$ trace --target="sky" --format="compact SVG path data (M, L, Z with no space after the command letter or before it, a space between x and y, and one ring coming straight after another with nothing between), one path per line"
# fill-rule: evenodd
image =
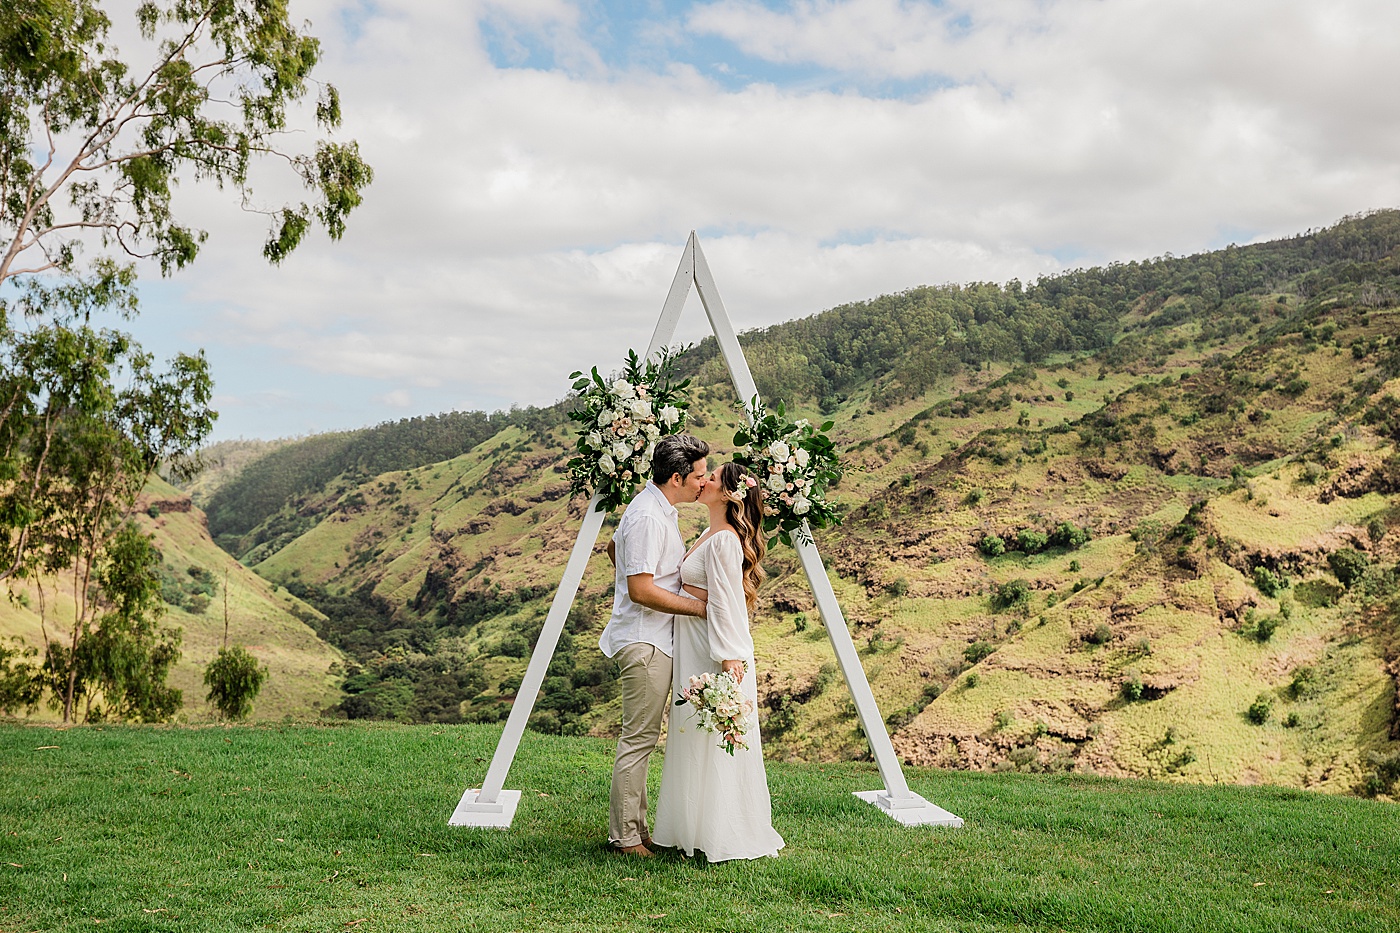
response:
M925 283L1031 280L1076 266L1194 252L1298 233L1368 209L1400 206L1400 95L1395 95L1393 63L1400 59L1400 5L1391 0L982 0L632 0L292 0L323 46L316 77L341 89L345 119L337 138L357 140L376 177L339 243L315 235L278 268L260 258L266 223L219 189L184 184L176 208L211 235L196 263L167 279L144 269L141 316L128 326L158 356L204 347L214 368L219 439L295 436L444 411L549 404L566 394L573 369L616 368L629 348L645 349L689 231L696 230L735 326L742 332ZM678 336L695 341L708 331L693 295ZM260 193L275 200L286 182L269 166Z

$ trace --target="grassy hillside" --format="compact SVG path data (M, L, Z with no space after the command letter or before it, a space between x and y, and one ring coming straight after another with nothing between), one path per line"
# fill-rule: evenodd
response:
M268 667L270 674L255 704L253 715L257 719L313 718L338 700L342 672L342 654L322 641L303 619L314 617L316 611L249 570L211 542L202 512L192 506L190 498L157 478L147 488L139 501L137 516L142 527L153 533L163 557L162 576L168 606L163 622L182 629L182 656L170 675L170 684L183 690L184 708L178 718L194 722L213 718L202 679L204 666L215 656L223 641L225 594L227 599L230 644L241 644ZM41 648L46 630L50 639L61 639L64 624L71 619L72 601L65 589L72 581L45 580L47 620L39 619L40 598L33 586L18 590L23 599L0 602L0 637L18 637L24 642ZM41 707L37 715L52 717L59 715Z
M1272 788L1178 786L1083 776L994 775L912 768L910 786L965 818L963 829L904 828L850 795L879 783L871 764L768 764L775 825L787 844L777 859L714 865L669 853L645 862L612 854L605 845L610 744L596 739L527 735L507 785L525 792L513 827L506 832L448 827L446 822L464 786L482 776L497 730L479 726L347 725L197 729L111 727L62 730L0 726L0 785L25 791L0 795L0 930L214 930L274 927L290 930L656 930L1187 931L1383 931L1400 925L1394 865L1400 856L1400 809L1375 802Z
M1390 793L1398 770L1395 681L1400 669L1395 609L1400 439L1400 214L1391 211L1276 243L1071 273L1034 284L916 289L742 337L761 389L811 416L831 416L851 468L836 494L847 521L818 539L897 747L908 761L1000 770L1075 770L1200 782L1269 782L1334 790ZM567 428L512 424L455 458L366 478L351 470L292 498L244 537L243 559L324 611L314 626L353 659L343 714L422 721L492 720L505 716L577 529L583 503L566 497ZM864 755L864 742L793 554L776 549L755 630L766 726L774 755L828 761ZM547 732L610 731L617 721L614 680L593 646L611 598L607 560L593 560L532 725ZM695 432L728 451L736 402L710 342L684 359L694 379ZM686 533L698 533L702 515L683 512Z

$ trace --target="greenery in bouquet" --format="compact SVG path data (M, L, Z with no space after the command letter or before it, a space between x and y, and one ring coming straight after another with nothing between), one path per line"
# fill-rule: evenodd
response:
M626 504L649 475L652 454L659 438L684 431L689 403L683 394L691 380L672 383L674 362L686 349L666 350L655 361L642 361L632 349L620 374L606 380L594 366L589 377L581 371L570 374L581 403L568 415L579 424L576 456L569 461L572 494L590 496L601 495L601 508L608 512Z
M740 448L733 458L755 475L766 492L765 530L771 533L770 546L776 541L791 545L793 533L809 543L805 525L822 528L839 524L841 519L827 497L828 490L843 474L833 441L826 434L835 424L829 421L816 428L806 419L788 421L782 401L773 412L755 397L749 405L750 425L736 432L733 443Z

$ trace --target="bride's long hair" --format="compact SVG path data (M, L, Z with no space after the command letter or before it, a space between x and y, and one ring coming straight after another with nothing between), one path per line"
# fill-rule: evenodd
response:
M738 531L743 555L743 586L748 610L752 613L756 607L758 589L767 575L761 564L766 553L767 540L763 529L764 505L764 490L755 477L738 464L730 461L720 468L719 477L726 496L726 520Z

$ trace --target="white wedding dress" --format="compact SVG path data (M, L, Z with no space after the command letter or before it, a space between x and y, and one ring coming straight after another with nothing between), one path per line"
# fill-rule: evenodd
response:
M719 747L719 735L700 729L691 706L671 706L660 791L651 838L658 844L681 848L688 856L702 850L710 862L775 856L785 843L771 825L771 808L757 720L754 652L742 582L742 551L738 536L728 531L709 533L682 562L682 582L708 591L707 619L679 615L675 617L672 704L690 677L707 671L718 674L723 659L743 659L747 667L740 689L755 704L754 725L745 737L749 749L736 749L732 757Z

